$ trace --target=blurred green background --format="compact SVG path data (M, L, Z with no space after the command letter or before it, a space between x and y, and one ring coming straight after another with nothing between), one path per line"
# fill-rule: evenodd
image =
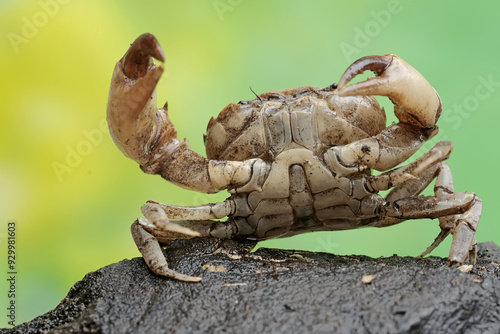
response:
M232 0L182 1L80 1L58 0L22 1L2 0L0 4L0 60L2 117L0 123L0 237L0 273L6 278L6 234L8 221L17 223L17 323L27 321L55 307L67 293L71 286L88 272L124 259L139 256L128 227L140 214L140 206L148 199L179 205L195 205L224 199L227 194L207 195L180 189L155 176L143 174L135 162L124 157L114 145L104 123L109 82L114 65L137 36L145 32L154 32L166 53L166 73L158 87L159 104L169 101L171 118L178 129L180 138L188 138L194 151L204 153L202 137L209 119L230 102L254 98L249 86L258 93L303 85L326 86L337 81L351 62L364 55L395 53L417 68L440 93L444 106L439 135L426 149L441 138L454 141L456 147L449 161L458 191L475 191L484 201L483 216L477 234L478 240L500 242L499 214L495 210L498 158L497 151L500 97L498 1L308 1L254 1ZM417 255L430 244L439 231L437 221L421 220L386 228L310 234L263 243L268 246L371 256ZM6 279L0 279L0 327L6 327L7 290ZM432 254L446 257L451 244L448 240ZM393 121L391 104L381 97L382 103Z

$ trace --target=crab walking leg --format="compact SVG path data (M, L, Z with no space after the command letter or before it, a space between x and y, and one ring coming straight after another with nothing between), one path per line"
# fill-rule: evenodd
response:
M418 178L408 180L394 188L386 197L386 204L383 209L384 218L369 224L374 227L385 227L398 224L409 218L439 218L441 231L432 244L418 257L422 257L433 251L451 232L453 236L449 257L450 264L462 264L467 261L472 264L476 263L477 243L475 237L475 232L481 215L482 201L474 194L454 193L453 181L450 169L446 162L442 161L429 167L422 172L417 174ZM436 177L436 183L434 189L436 197L417 197L429 184Z
M453 180L450 168L447 164L443 162L440 166L436 180L434 188L435 196L442 197L445 195L454 193L454 187ZM454 229L456 222L460 215L451 215L447 216L439 217L439 223L441 231L430 246L421 254L418 256L421 258L431 253L450 233Z
M462 216L458 215L454 215L439 217L439 223L441 231L434 241L419 257L423 257L433 251L451 232L453 236L452 246L450 250L449 259L451 263L463 264L467 259L470 264L475 264L477 255L477 242L475 237L475 233L481 216L482 208L482 201L475 195L475 199L469 210L465 212ZM437 197L445 197L446 195L454 193L454 187L452 174L450 168L446 163L442 162L439 169L434 190Z
M158 110L156 106L156 86L164 70L163 66L156 66L152 57L164 62L163 52L155 37L150 34L143 34L136 39L122 59L117 63L112 77L107 110L107 118L111 135L119 149L127 156L140 163L143 171L152 174L159 174L169 181L186 188L207 193L212 193L225 188L230 185L243 185L251 179L255 160L221 162L209 160L190 150L187 141L180 142L177 138L177 131L168 116L167 105Z
M406 175L400 172L401 169L397 169L377 176L372 176L368 181L379 177L384 179L382 190L386 190L390 188L389 185L394 186L385 199L386 202L393 202L399 199L418 196L435 178L438 170L440 168L439 164L435 164L420 174L416 177L412 175L403 182L396 184L399 179L401 178L400 175ZM406 219L391 217L386 217L369 224L373 227L386 227L398 224L408 219ZM371 187L369 181L367 186ZM390 175L391 172L397 175ZM418 163L416 161L411 164Z
M203 220L220 219L232 215L235 210L235 203L231 199L221 202L197 206L177 206L164 204L153 201L150 201L141 207L142 212L149 221L158 228L176 233L180 233L192 237L200 236L200 233L192 230L187 227L183 227L177 222L170 222L170 219L193 220Z
M476 199L475 193L456 193L440 197L434 196L421 196L398 199L392 202L386 202L382 209L382 216L399 218L402 219L437 218L444 216L462 213L466 212L472 205Z
M142 224L140 224L138 220L132 224L131 229L133 238L147 265L155 274L168 277L182 281L191 282L199 282L203 279L200 277L195 277L181 274L169 268L157 238L151 233L146 230Z
M155 274L189 282L199 282L203 278L181 274L169 268L166 260L163 254L161 245L167 246L173 241L179 239L189 239L195 237L203 237L230 238L236 235L243 235L247 233L246 229L246 224L244 219L230 219L224 222L213 220L182 220L174 222L177 228L171 228L167 229L160 225L153 223L147 219L141 218L133 223L131 229L133 238L147 265ZM158 204L151 204L148 208L149 212L143 208L146 216L150 216L154 221L162 217L156 213L164 211ZM160 209L154 214L149 213L154 210L155 206ZM185 212L196 207L186 207Z
M451 231L453 238L452 244L448 258L451 264L461 265L468 261L471 265L475 263L477 251L477 243L475 238L475 234L481 214L482 206L482 201L474 194L459 193L440 197L426 197L422 196L405 198L390 202L384 208L382 214L383 218L369 224L369 226L376 227L386 227L398 224L408 219L425 218L438 218L457 215L463 213L455 223L456 225ZM422 254L419 257L425 256L441 243L451 230L442 230L431 246Z
M142 211L147 219L139 218L132 226L132 235L137 246L149 268L156 274L190 282L198 282L202 278L183 275L169 268L166 260L163 254L161 245L167 246L173 241L179 239L188 239L196 237L211 237L224 239L239 235L250 234L253 230L244 219L234 219L230 217L228 221L213 220L233 215L235 208L235 202L229 198L227 201L204 205L185 207L169 205L151 201L142 206ZM181 219L172 222L168 219Z
M475 237L475 233L481 215L482 207L482 201L474 194L466 194L474 199L465 213L439 216L439 223L441 231L433 242L419 257L423 257L429 254L451 233L453 237L452 245L450 249L449 259L451 263L463 264L467 261L472 264L476 263L477 249L477 242ZM441 145L437 144L432 150L410 165L414 164L418 166L414 170L418 178L413 180L409 180L405 182L391 191L386 198L386 201L394 202L398 199L411 197L417 195L426 188L431 181L436 177L436 182L434 188L434 192L438 200L444 201L448 200L449 196L455 194L453 180L451 171L448 165L443 160L448 157L449 152L440 155L433 152L439 146L444 147L447 142L443 142ZM378 226L388 226L401 222L396 218L390 217ZM421 174L417 172L424 170ZM420 164L421 160L425 161Z
M195 206L180 206L165 204L150 200L142 208L143 213L144 213L154 207L159 208L165 212L169 219L197 220L220 219L232 215L235 211L235 204L233 200L229 199L227 201Z
M482 211L482 200L475 196L475 200L470 209L459 218L453 231L452 229L453 239L448 260L453 264L463 264L468 259L469 264L475 264L477 257L477 242L475 238L475 234Z

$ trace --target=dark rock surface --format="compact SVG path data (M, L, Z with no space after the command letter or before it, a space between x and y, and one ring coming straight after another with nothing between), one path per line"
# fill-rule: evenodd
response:
M33 320L0 333L259 333L500 333L500 248L492 243L481 244L478 263L469 274L447 267L446 260L440 258L418 259L397 256L375 259L362 256L339 256L328 254L261 249L254 253L248 253L254 244L229 241L194 239L190 241L177 241L166 253L172 268L184 273L204 277L203 283L186 283L158 277L150 272L141 257L122 261L88 274L73 286L64 300L53 310Z

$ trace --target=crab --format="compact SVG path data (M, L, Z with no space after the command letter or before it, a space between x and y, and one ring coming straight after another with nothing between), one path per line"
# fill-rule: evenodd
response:
M125 155L138 162L143 172L158 175L179 186L204 193L213 193L226 189L231 196L222 202L196 206L178 206L149 201L140 208L145 218L138 218L131 226L132 236L147 265L155 274L183 281L198 282L203 278L178 273L169 267L162 250L175 240L199 237L228 238L242 237L257 240L289 236L312 231L330 231L370 227L388 227L413 218L439 218L440 233L420 257L427 255L451 233L453 238L448 259L453 266L475 263L477 252L475 233L482 212L482 201L473 193L455 192L451 171L445 161L452 151L452 142L440 141L429 151L411 163L395 168L409 158L438 131L436 124L442 110L441 100L437 92L418 71L396 55L365 56L349 66L337 84L322 88L306 86L263 93L252 100L228 104L217 117L210 120L205 138L207 158L192 151L186 141L178 141L176 129L168 117L167 104L157 110L156 86L164 70L164 65L156 66L154 58L164 63L164 54L156 38L150 33L139 36L116 64L112 78L107 109L107 116L110 132L117 146ZM385 112L372 95L387 96L392 102L399 122L387 127ZM358 83L347 85L353 78L366 70L372 71L376 76ZM419 194L435 179L434 196L423 196ZM384 198L378 192L392 189ZM384 172L373 176L372 170Z

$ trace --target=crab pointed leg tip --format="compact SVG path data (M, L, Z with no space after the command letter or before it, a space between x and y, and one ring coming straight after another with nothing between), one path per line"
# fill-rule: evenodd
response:
M163 267L158 270L154 271L156 274L174 279L185 282L201 282L203 278L201 277L191 276L180 273L174 270L167 267Z
M201 277L197 277L189 276L185 276L187 277L183 277L182 280L187 282L194 283L200 282L204 279Z
M194 237L201 237L201 233L200 233L196 231L191 230L189 231L189 235L190 235Z

